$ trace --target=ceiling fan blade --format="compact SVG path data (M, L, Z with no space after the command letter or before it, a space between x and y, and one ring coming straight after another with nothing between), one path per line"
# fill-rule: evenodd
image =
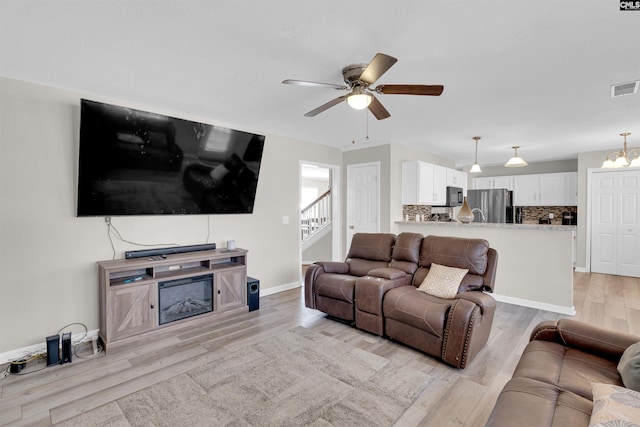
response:
M369 111L379 120L385 119L390 117L390 113L386 110L384 106L380 103L376 97L372 95L372 101L368 107Z
M306 117L313 117L322 112L344 101L347 97L347 95L345 95L334 99L309 112L303 115Z
M392 66L397 62L397 59L388 55L380 53L377 53L363 72L358 79L369 84L373 84L377 80Z
M310 87L315 87L332 88L338 90L345 90L349 88L343 85L339 85L327 83L322 83L307 81L300 80L286 79L281 83L286 84Z
M438 96L442 94L444 87L443 85L403 85L401 84L397 85L393 84L391 85L380 85L375 88L376 92L384 94L393 94L416 95L421 95Z

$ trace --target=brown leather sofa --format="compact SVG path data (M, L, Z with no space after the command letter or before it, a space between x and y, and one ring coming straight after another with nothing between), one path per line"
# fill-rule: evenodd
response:
M546 321L541 323L532 331L530 339L509 382L505 385L499 396L486 425L492 427L589 426L593 407L592 383L602 383L625 387L616 368L625 349L640 340L637 336L604 329L570 319L562 319L558 321Z
M384 335L384 320L382 308L384 296L388 290L398 287L410 285L419 266L420 247L423 239L422 233L399 233L393 248L391 261L388 268L380 268L369 271L367 275L358 279L355 285L355 292L356 302L355 306L356 326L360 329L382 336Z
M308 268L305 274L305 303L306 307L317 309L324 312L333 317L347 321L354 321L355 283L357 279L365 275L372 270L389 267L393 248L397 237L393 234L373 233L356 233L353 238L350 249L345 262L316 262Z
M493 292L497 263L497 252L491 248L486 240L436 236L427 236L421 242L419 267L414 275L412 284L389 290L384 298L383 309L386 336L441 359L454 367L463 368L484 346L488 340L495 310L495 300L485 292ZM417 290L427 275L432 263L469 270L462 280L458 289L458 293L454 299L444 299Z
M495 307L495 300L484 292L493 292L497 262L497 252L491 248L486 240L436 236L423 237L420 233L402 233L391 240L388 234L355 234L346 263L321 262L311 265L305 274L305 305L346 321L354 321L357 328L383 336L387 336L426 353L440 358L452 366L464 368L486 343L490 333ZM432 263L469 270L460 283L457 297L450 299L439 298L417 290L427 275ZM381 255L388 251L388 259Z

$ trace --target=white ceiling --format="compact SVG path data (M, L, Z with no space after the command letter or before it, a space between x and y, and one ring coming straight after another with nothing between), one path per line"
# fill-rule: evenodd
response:
M0 75L81 92L130 105L144 105L155 111L266 134L276 134L333 146L346 150L391 142L417 147L455 161L457 166L471 165L474 154L473 135L479 135L479 164L501 165L511 156L511 145L521 145L519 152L529 163L576 158L579 152L621 149L621 132L630 131L629 146L640 146L640 94L610 98L611 85L640 79L640 12L620 11L618 1L517 1L352 1L338 0L254 1L0 0ZM309 119L303 114L344 93L335 90L281 85L286 78L342 84L341 69L350 63L368 63L378 51L394 56L399 60L376 84L444 84L441 97L378 95L392 117L379 121L364 111L356 112L343 103Z

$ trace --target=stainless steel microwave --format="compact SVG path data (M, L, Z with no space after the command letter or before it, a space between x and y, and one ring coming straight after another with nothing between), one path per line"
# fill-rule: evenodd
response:
M461 206L463 202L463 189L459 187L446 187L446 206L448 207Z

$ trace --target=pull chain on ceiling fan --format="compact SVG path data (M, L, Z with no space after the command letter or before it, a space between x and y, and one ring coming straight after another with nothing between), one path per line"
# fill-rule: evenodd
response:
M303 116L312 117L346 100L353 109L367 109L379 120L390 117L390 113L386 109L379 101L374 94L389 94L412 95L437 96L442 94L444 87L440 85L389 84L385 85L379 85L374 88L369 87L374 83L397 62L397 58L381 53L377 53L369 64L352 64L343 68L342 73L346 85L341 85L300 80L287 79L281 83L286 84L311 87L331 88L337 90L350 90L349 94L338 97L308 112Z

